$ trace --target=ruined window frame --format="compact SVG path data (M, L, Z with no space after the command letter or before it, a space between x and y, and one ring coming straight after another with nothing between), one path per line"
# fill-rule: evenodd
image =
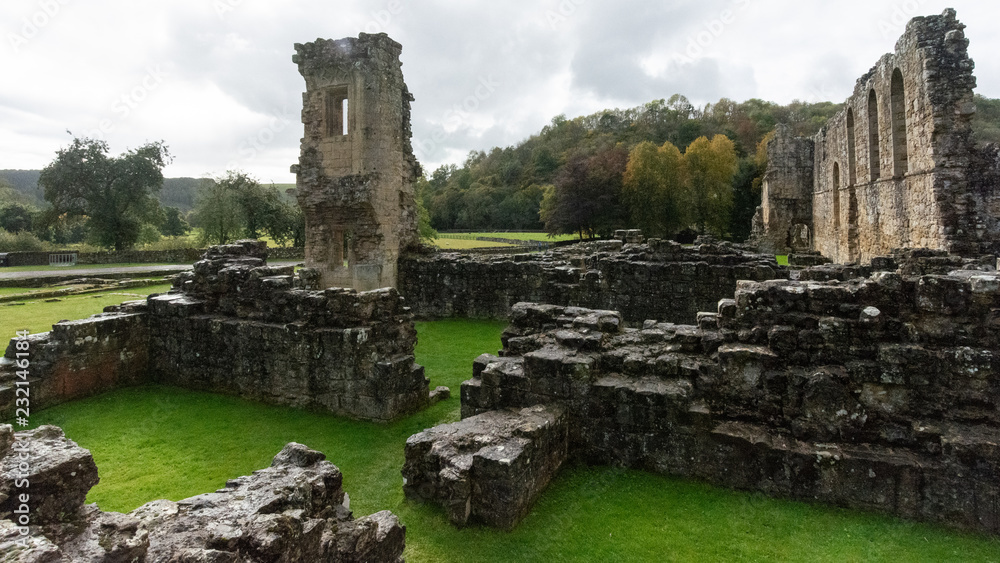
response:
M881 137L879 127L878 95L873 87L869 92L868 101L869 152L869 172L870 182L873 183L881 178Z
M893 177L902 178L909 170L909 164L907 140L906 105L906 92L902 71L897 67L893 71L890 83L890 118L892 138L893 160Z

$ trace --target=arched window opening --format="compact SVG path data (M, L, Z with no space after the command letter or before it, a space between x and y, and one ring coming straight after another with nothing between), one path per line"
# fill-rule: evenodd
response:
M906 114L906 103L902 72L897 68L892 75L890 96L891 104L891 120L893 143L893 171L895 177L901 177L907 173L908 169Z
M873 88L869 94L868 109L869 147L870 180L873 182L879 179L881 175L880 148L878 105L877 96Z
M849 169L848 184L853 185L857 183L856 145L855 122L853 108L849 108L847 115L847 136Z
M349 134L348 121L348 95L347 86L332 88L326 94L325 105L325 120L326 136L345 136Z
M833 214L834 222L833 226L834 232L838 232L840 229L840 170L839 163L835 162L833 166Z

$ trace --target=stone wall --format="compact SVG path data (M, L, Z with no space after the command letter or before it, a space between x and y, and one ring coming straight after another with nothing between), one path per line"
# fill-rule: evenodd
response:
M996 329L1000 307L1000 276L996 272L958 271L948 275L907 276L882 270L865 279L823 282L778 280L740 283L734 298L720 301L717 312L699 314L697 326L648 321L639 329L623 329L619 313L548 305L518 304L514 310L501 357L484 356L477 360L473 378L462 385L462 416L541 404L558 404L567 410L571 456L591 462L700 478L728 487L758 490L774 495L892 513L996 534L1000 533L1000 380L995 361L1000 340Z
M813 221L812 193L814 158L814 142L794 136L786 125L777 125L774 139L768 145L769 165L764 177L762 203L754 219L753 239L763 253L788 254L794 251L811 248L810 233ZM807 235L804 241L801 235L804 231Z
M640 323L650 317L681 322L735 291L737 280L764 280L788 277L787 269L777 265L773 257L749 253L730 245L714 244L686 247L670 242L652 239L646 244L623 244L617 241L573 245L545 252L507 256L470 256L453 253L404 256L400 261L399 290L416 315L423 318L464 317L506 319L514 303L528 301L619 310L627 321Z
M414 182L420 171L410 144L410 103L413 99L404 82L399 58L402 47L383 33L373 35L362 33L357 39L323 40L295 45L296 54L293 59L306 82L302 115L305 128L299 163L291 168L297 176L297 197L306 219L306 265L320 271L322 287L343 287L368 290L396 285L396 262L401 250L418 243Z
M359 293L346 289L312 290L319 274L303 269L294 277L291 269L266 266L266 244L252 240L236 244L211 248L192 271L177 275L173 292L110 308L109 313L78 321L56 323L51 332L30 336L30 371L33 407L37 409L122 386L153 382L236 395L265 402L321 410L364 420L388 421L413 412L429 403L428 381L412 356L417 339L411 316L394 288ZM0 364L0 404L11 406L15 402L16 352L13 340Z
M229 481L221 490L174 502L160 499L146 504L127 514L100 511L95 504L84 505L87 492L99 481L98 470L90 452L67 439L59 427L47 426L14 434L10 425L1 425L0 438L0 556L5 561L76 563L83 561L155 563L181 561L272 561L278 563L356 561L402 562L406 531L393 513L385 511L357 519L350 512L341 472L321 454L295 442L287 444L268 467ZM29 487L16 485L23 480Z
M996 212L998 208L997 182L995 154L980 154L972 138L971 120L975 112L973 62L968 56L968 40L954 10L948 9L942 15L913 18L892 53L884 55L870 71L858 79L853 94L842 109L813 139L792 141L782 129L769 145L770 161L766 178L773 183L780 180L783 188L779 194L765 189L759 242L772 245L787 235L787 224L804 207L811 207L812 248L839 263L867 262L896 248L932 248L969 256L994 251L1000 236ZM812 175L796 177L805 150L784 150L792 142L813 145ZM766 222L778 210L778 221Z

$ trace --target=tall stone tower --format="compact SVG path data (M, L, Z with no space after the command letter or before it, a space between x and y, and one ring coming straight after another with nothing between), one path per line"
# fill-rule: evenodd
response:
M362 34L358 37L296 44L295 62L306 83L302 115L304 127L299 164L291 168L297 176L297 198L306 218L306 266L320 270L322 287L347 287L363 291L396 285L397 260L401 250L418 242L417 216L413 183L420 171L411 147L410 103L413 99L403 80L400 61L401 45L384 34Z

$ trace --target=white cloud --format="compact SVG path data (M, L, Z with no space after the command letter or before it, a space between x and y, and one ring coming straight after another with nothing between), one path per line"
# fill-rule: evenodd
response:
M898 23L912 15L936 14L953 5L967 25L981 94L1000 97L1000 39L991 29L1000 7L975 0L846 0L834 3L776 3L757 0L619 0L515 0L504 2L429 0L425 2L304 0L283 4L254 0L182 0L166 3L102 0L6 0L0 7L0 68L5 69L0 94L0 168L39 168L51 161L56 150L70 141L66 128L83 135L110 121L114 128L104 133L116 153L149 140L165 139L176 157L167 175L215 174L234 164L268 181L294 182L288 168L297 161L302 80L292 62L293 43L384 31L403 44L404 75L417 100L412 107L415 143L431 150L421 158L429 170L444 162L462 162L469 151L511 145L540 130L555 114L581 115L609 107L628 107L680 93L697 103L757 97L783 103L796 99L842 101L853 89L854 81L888 51L903 28ZM486 96L477 95L484 80L497 86ZM160 68L161 81L150 80L150 70Z

